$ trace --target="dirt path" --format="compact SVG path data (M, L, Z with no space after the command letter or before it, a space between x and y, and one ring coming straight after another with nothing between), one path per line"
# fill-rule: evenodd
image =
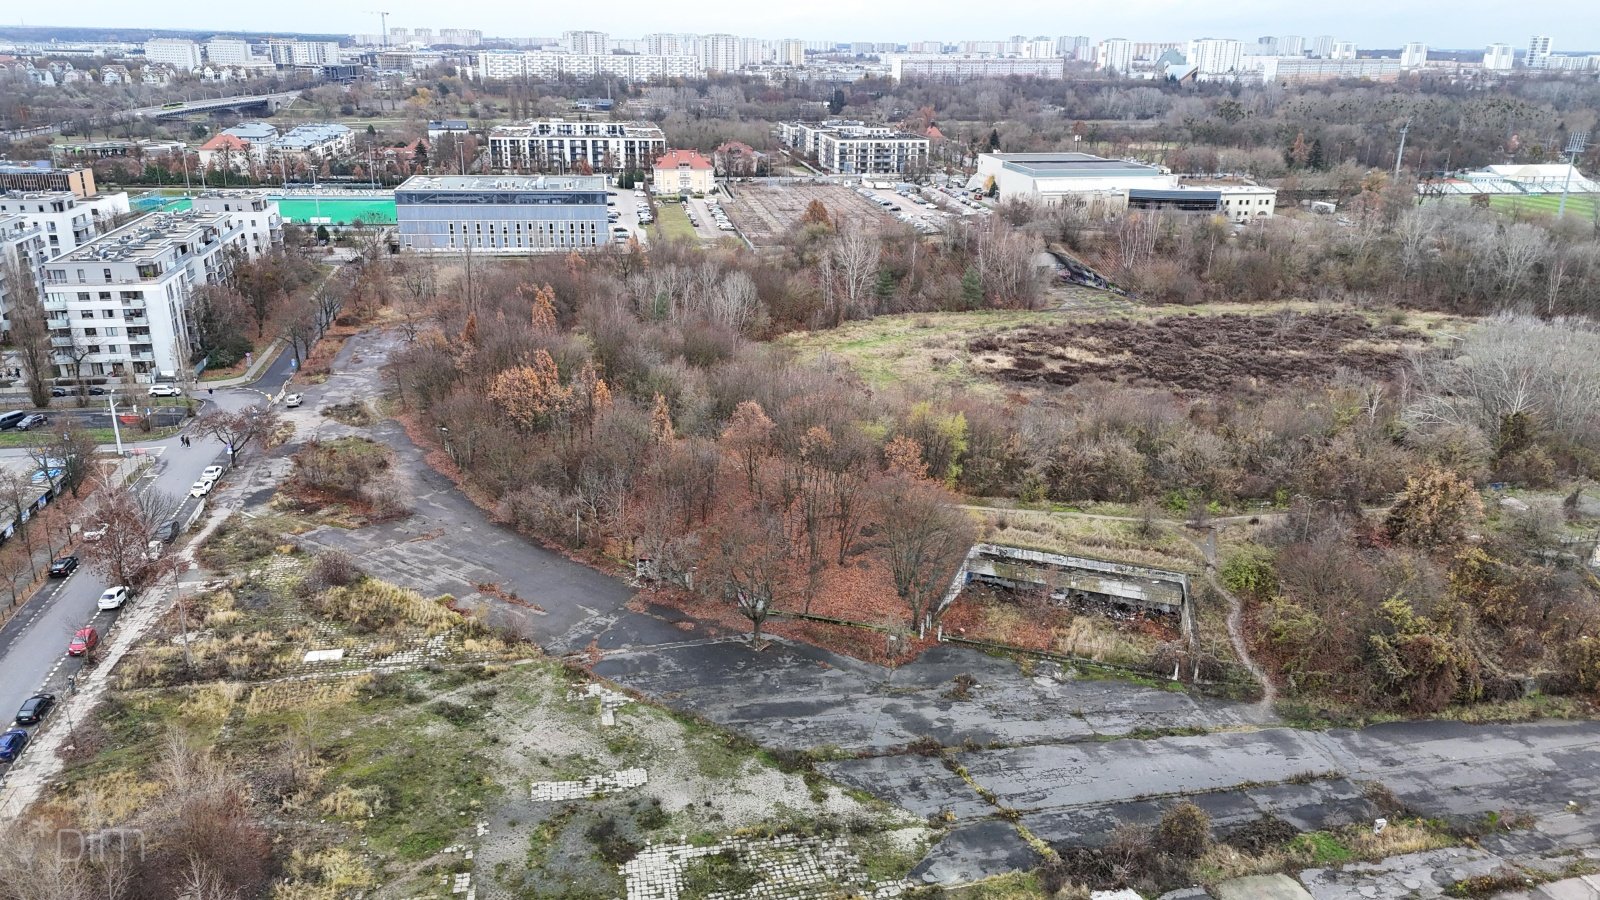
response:
M1276 686L1264 668L1252 658L1243 631L1243 605L1239 598L1221 582L1217 575L1216 529L1207 530L1205 541L1201 542L1185 533L1184 537L1201 551L1206 561L1205 574L1208 583L1227 601L1229 609L1226 619L1228 634L1236 655L1243 667L1252 674L1262 688L1262 698L1259 705L1262 713L1271 717L1277 698Z

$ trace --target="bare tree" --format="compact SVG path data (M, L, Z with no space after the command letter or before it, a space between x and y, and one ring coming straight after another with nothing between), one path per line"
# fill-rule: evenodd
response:
M160 574L159 569L149 557L149 546L160 526L172 519L182 505L178 497L151 489L136 491L127 484L102 489L98 517L107 525L105 534L98 540L84 545L83 556L90 567L114 584L125 585L135 590L142 588Z
M897 592L909 609L911 628L922 634L934 626L943 610L943 599L954 573L976 538L976 529L970 517L951 502L951 495L936 484L902 473L885 476L878 485L877 514L881 552L890 569Z
M824 314L827 320L824 324L835 326L847 319L871 313L869 302L877 279L880 261L880 246L878 240L859 227L843 228L823 255L821 273L830 303Z
M262 402L235 412L215 409L197 418L193 426L199 434L211 436L223 441L235 455L252 440L264 439L277 430L282 420L278 410L269 403Z
M10 340L21 358L22 366L28 377L30 399L36 407L47 407L50 399L49 386L55 375L55 360L51 339L50 326L42 303L27 267L7 264L3 277L6 283L14 288L10 293L10 308L7 315L10 323Z

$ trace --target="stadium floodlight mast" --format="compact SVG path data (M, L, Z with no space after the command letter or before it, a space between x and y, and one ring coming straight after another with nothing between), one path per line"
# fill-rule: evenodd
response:
M1589 136L1589 132L1585 131L1571 133L1565 152L1569 164L1565 177L1562 195L1558 209L1558 218L1564 217L1572 174L1575 168L1576 158L1586 150Z

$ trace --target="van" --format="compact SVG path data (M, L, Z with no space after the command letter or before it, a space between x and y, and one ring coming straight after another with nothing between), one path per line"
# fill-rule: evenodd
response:
M23 411L11 411L0 415L0 430L5 430L13 428L19 424L29 414Z

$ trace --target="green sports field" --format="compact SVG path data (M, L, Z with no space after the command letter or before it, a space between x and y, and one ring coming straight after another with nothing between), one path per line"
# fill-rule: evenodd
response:
M1493 208L1502 212L1511 213L1518 212L1549 215L1555 215L1560 205L1560 194L1546 194L1544 195L1491 195L1490 201ZM1584 219L1591 219L1595 214L1596 205L1600 200L1596 194L1570 194L1567 199L1566 214Z
M306 224L319 215L333 225L350 225L358 219L369 224L394 224L396 220L395 201L391 198L296 198L290 199L275 198L279 205L280 213L287 223ZM191 201L185 198L174 198L161 205L165 211L181 211L191 207Z

